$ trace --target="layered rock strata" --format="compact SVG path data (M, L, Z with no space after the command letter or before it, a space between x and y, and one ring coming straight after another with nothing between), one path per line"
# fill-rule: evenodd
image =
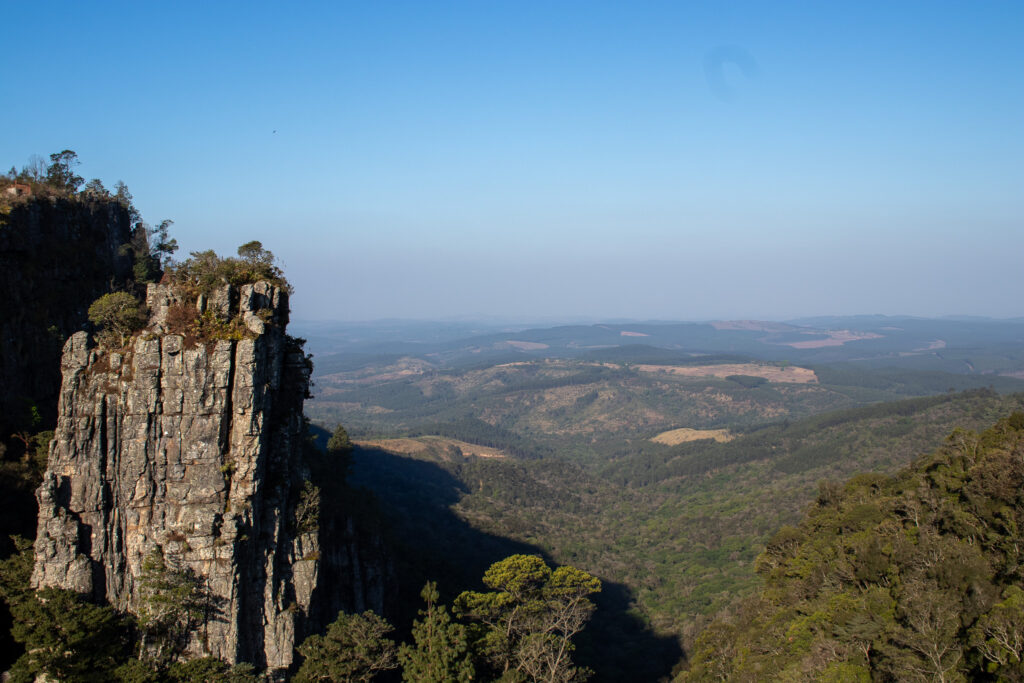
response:
M169 286L155 285L149 287L150 325L122 352L97 349L84 332L73 335L64 346L58 424L44 480L37 493L39 516L33 582L36 587L53 586L84 592L123 610L138 611L143 562L157 549L175 570L191 570L204 584L212 610L189 644L190 656L211 655L232 663L244 661L276 671L291 666L294 645L324 617L343 607L380 607L382 588L373 568L360 561L350 539L325 537L318 524L298 526L294 511L308 471L303 459L304 425L301 406L308 390L311 364L299 344L284 333L288 315L287 292L264 281L238 288L224 287L192 304L223 321L242 320L230 338L207 342L172 332L175 309L184 305ZM356 582L360 605L347 604L323 576ZM336 558L330 567L322 567L321 555Z

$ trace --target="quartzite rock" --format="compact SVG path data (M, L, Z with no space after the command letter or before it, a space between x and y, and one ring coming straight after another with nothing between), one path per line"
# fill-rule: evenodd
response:
M317 530L297 533L291 508L308 472L301 455L304 432L302 404L308 390L311 365L300 345L284 334L288 311L287 292L266 282L234 288L224 287L197 303L221 315L240 316L250 333L243 339L201 343L167 332L167 313L179 300L168 286L151 285L146 299L153 313L149 326L124 353L96 349L83 331L72 336L64 347L58 424L43 484L38 490L39 515L33 584L74 589L128 611L138 608L138 581L145 558L159 547L170 566L195 571L219 606L190 644L190 655L212 655L228 662L245 661L279 670L290 666L296 641L340 608L382 607L382 575L372 562L361 564L350 540ZM346 576L349 586L324 586L324 577ZM339 559L324 568L320 555ZM337 529L337 520L323 526Z

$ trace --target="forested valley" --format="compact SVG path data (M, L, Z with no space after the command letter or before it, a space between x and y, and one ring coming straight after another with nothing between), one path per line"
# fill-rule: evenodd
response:
M661 323L528 327L369 324L354 328L293 322L289 337L272 309L219 314L217 292L291 292L285 274L260 242L244 243L231 258L200 251L177 261L169 223L145 225L122 182L112 191L74 175L75 154L65 149L46 167L15 169L0 179L0 262L23 281L2 304L5 333L22 341L3 350L4 405L0 481L5 501L0 592L6 603L3 664L14 680L94 681L403 680L415 681L1016 680L1024 679L1024 616L1019 529L1024 517L1024 325L1018 321L847 319L761 323ZM134 577L140 597L131 610L119 610L90 592L33 586L36 491L45 480L55 432L62 346L73 333L88 332L91 375L110 373L135 349L167 336L198 354L251 343L278 326L291 370L313 366L311 395L306 398L294 471L269 473L261 484L277 492L292 547L344 537L348 576L371 566L386 601L327 615L274 594L280 613L306 629L280 665L197 655L195 634L211 621L212 598L186 534L172 531ZM78 265L74 250L48 250L69 229L81 238L87 227L108 258ZM289 563L289 579L334 560L316 549ZM229 493L241 475L236 460L223 460L214 482ZM151 284L182 294L156 314ZM250 525L233 538L239 548L253 544Z

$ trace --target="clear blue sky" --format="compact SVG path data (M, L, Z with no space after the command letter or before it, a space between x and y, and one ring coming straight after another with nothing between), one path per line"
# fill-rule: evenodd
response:
M238 244L256 238L280 257L297 290L293 314L302 319L428 318L480 314L525 318L569 316L692 319L867 313L1024 315L1024 3L528 2L118 3L4 2L0 39L6 54L0 111L0 163L5 167L69 147L79 153L82 176L126 181L148 222L171 218L184 252L211 248L230 254Z

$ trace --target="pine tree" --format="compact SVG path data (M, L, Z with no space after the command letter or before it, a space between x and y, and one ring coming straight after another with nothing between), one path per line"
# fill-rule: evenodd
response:
M394 629L386 620L370 611L359 614L340 613L337 619L329 626L326 635L311 635L297 648L305 660L293 680L299 683L309 683L323 681L347 682L372 680L378 672L397 668L395 643L385 636Z
M398 653L403 669L403 679L412 683L444 683L453 681L463 683L473 680L475 672L470 656L466 628L453 620L446 607L437 603L439 596L435 582L427 582L421 594L426 603L426 609L418 611L422 618L414 621L412 633L416 646L403 645Z

